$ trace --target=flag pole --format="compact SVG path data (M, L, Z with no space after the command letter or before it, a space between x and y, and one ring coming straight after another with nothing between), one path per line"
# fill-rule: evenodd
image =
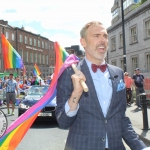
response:
M86 84L83 80L80 80L80 84L81 84L84 91L84 92L88 92L88 88ZM72 64L72 67L75 73L79 72L78 71L77 66L76 68L75 64Z

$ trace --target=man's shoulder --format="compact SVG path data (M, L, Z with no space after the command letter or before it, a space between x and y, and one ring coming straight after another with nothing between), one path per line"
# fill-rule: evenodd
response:
M109 64L107 64L108 66L109 67L113 69L114 70L118 70L123 72L122 68Z

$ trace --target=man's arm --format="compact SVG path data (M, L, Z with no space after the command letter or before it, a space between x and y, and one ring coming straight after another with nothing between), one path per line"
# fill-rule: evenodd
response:
M83 90L80 84L80 80L82 79L85 80L85 78L83 78L83 75L79 70L78 74L74 74L72 68L67 68L63 73L59 79L57 86L57 101L56 116L58 123L59 124L61 128L69 128L72 124L76 116L76 115L72 117L69 117L65 111L65 105L68 100L68 104L70 108L69 112L70 111L73 111L77 109L78 105L78 101L80 100L80 96L82 95ZM80 74L81 76L81 77L77 75Z

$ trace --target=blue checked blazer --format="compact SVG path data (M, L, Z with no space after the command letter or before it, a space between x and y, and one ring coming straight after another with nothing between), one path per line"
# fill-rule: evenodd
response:
M71 67L67 68L63 73L59 79L57 86L57 102L56 115L57 121L61 129L69 129L69 131L66 143L65 150L105 150L105 142L106 134L107 132L109 150L126 150L123 144L122 137L132 150L140 150L146 147L144 143L140 140L138 136L133 129L131 123L129 119L125 114L126 108L126 101L125 88L121 90L117 91L117 87L121 79L124 79L123 71L119 68L108 64L108 68L111 78L118 74L118 77L112 80L112 84L113 92L111 102L105 119L100 105L98 99L92 78L89 70L85 60L84 59L78 63L78 67L84 74L86 78L86 83L89 89L89 92L83 92L79 102L79 109L76 115L72 117L68 117L65 112L65 102L69 99L71 95L73 90L73 86L71 76L74 73Z

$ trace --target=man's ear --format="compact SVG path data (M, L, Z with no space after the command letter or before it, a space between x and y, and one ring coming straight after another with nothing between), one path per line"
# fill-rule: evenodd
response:
M81 37L80 42L83 47L86 47L86 40L83 38L82 39Z

